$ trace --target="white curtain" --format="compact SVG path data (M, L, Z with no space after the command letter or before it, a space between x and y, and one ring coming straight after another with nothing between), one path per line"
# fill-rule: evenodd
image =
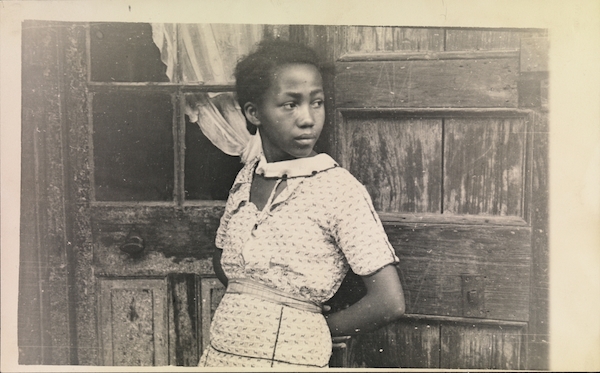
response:
M153 40L159 49L163 63L167 66L167 75L171 82L224 85L234 83L233 71L239 58L249 53L252 49L263 37L262 27L257 25L203 24L152 24ZM254 156L261 150L258 135L253 136L248 133L244 117L232 93L186 93L186 106L185 113L192 123L197 123L206 137L216 146L226 154L242 157L243 163ZM181 77L176 77L177 63L181 64ZM181 50L177 53L177 37L179 37Z

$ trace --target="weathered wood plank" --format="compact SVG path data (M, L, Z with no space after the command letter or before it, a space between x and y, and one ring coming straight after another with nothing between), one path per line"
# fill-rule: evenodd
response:
M356 107L516 107L518 103L517 85L518 71L518 58L509 59L459 60L408 61L378 62L340 62L336 64L336 103L339 108Z
M495 227L440 224L396 224L392 226L384 224L388 236L400 259L398 270L405 294L407 313L445 316L467 316L463 307L463 290L461 283L461 274L483 276L483 312L478 315L468 315L474 317L506 320L527 321L529 316L531 245L531 231L530 227L502 226Z
M391 367L414 368L438 368L440 359L440 327L439 323L422 320L402 320L370 333L354 337L357 341L353 347L356 351L355 356L356 365L376 368Z
M93 256L89 205L91 198L91 165L89 141L91 137L88 122L90 110L87 85L88 69L86 54L86 24L76 23L63 28L65 35L65 71L64 80L67 87L65 94L68 144L68 180L69 222L72 236L69 242L72 254L70 261L72 279L74 283L70 290L76 311L69 322L77 323L73 333L77 343L77 348L73 350L73 361L82 365L101 365L102 355L99 348L99 338L97 328L96 277L91 269Z
M120 276L135 275L165 275L170 272L204 274L212 273L211 259L216 231L224 207L192 207L178 208L158 206L140 206L136 207L95 207L92 214L94 241L94 267L97 274ZM120 249L134 228L144 241L144 251L138 256L131 256Z
M532 256L530 321L525 341L527 349L525 369L549 369L549 343L550 339L549 330L549 246L549 179L548 148L549 144L548 133L548 113L538 113L533 116L533 127L532 188L531 211L532 241Z
M491 30L453 29L446 29L446 50L450 51L455 50L485 50L518 49L520 46L520 32L509 30L505 31Z
M445 121L444 174L444 213L453 214L477 214L522 216L523 210L525 154L526 148L526 126L523 118L509 119L449 119Z
M440 52L434 51L418 51L370 52L362 52L346 53L338 58L339 62L389 61L408 61L431 60L467 60L490 59L510 59L519 57L519 50L512 50L484 51L444 51Z
M170 305L169 309L170 313L169 332L170 337L169 346L170 353L169 360L170 365L183 366L197 366L200 355L199 337L200 312L198 308L200 304L197 300L197 280L196 275L190 274L174 274L169 277Z
M546 36L524 36L521 38L520 55L520 72L548 72L548 65L549 41Z
M441 145L442 131L441 120L422 120L414 119L396 120L379 118L365 119L351 119L344 124L344 146L340 162L345 167L365 185L371 196L376 210L386 212L439 212L441 208Z
M21 287L19 329L20 361L50 364L67 364L71 362L71 336L69 332L70 306L74 304L69 301L68 248L69 235L65 200L67 196L64 152L66 147L65 130L65 92L62 80L63 68L63 41L60 23L31 21L23 24L23 127L24 153L24 161L22 198L24 211L21 232L23 240L21 247L22 283Z
M343 52L348 53L386 51L384 52L404 51L408 50L415 51L439 51L443 50L444 40L444 33L442 29L436 28L422 28L371 26L349 26L342 29L344 41Z
M397 213L378 212L380 219L387 225L415 223L428 224L449 224L453 225L460 224L468 225L497 226L519 226L524 227L529 225L523 218L511 216L469 215L459 215L461 216L452 215L421 213L417 214Z
M442 51L444 47L444 30L440 28L417 28L393 27L394 37L394 51L405 51L409 50L414 51Z
M480 326L476 327L466 324L442 324L441 329L441 352L440 367L452 369L506 369L511 370L520 369L520 357L522 330L517 328L487 327Z

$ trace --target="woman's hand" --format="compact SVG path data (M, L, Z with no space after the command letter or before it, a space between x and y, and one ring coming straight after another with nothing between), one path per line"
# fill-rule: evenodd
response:
M325 316L333 337L353 335L362 332L368 332L374 330L398 319L404 314L405 306L403 291L398 276L395 265L387 265L377 272L368 276L361 276L367 289L367 295L351 306L338 312L331 314ZM324 306L324 309L329 306Z

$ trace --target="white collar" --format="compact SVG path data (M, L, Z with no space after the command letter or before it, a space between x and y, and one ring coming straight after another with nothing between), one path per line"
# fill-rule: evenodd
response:
M325 153L321 153L311 157L299 158L291 160L274 162L269 163L263 155L261 155L257 166L254 173L261 175L266 178L279 178L284 179L298 177L303 177L312 176L320 172L339 166L339 165L335 160Z

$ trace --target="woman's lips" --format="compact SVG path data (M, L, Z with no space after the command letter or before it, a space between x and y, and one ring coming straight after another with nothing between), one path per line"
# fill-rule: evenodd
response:
M302 135L294 138L296 142L307 145L313 143L316 137L313 135Z

